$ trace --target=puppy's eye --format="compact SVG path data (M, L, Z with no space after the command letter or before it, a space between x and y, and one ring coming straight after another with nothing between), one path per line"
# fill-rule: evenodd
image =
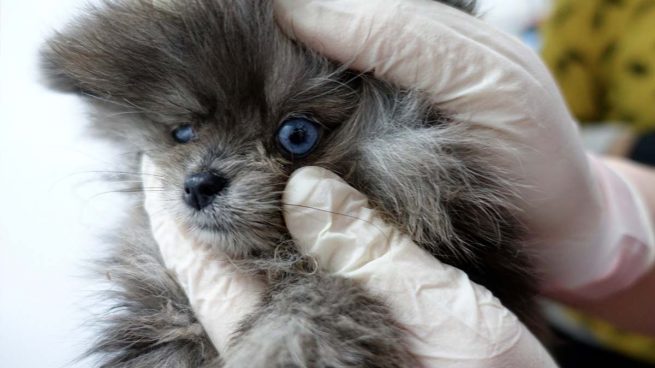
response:
M178 143L184 144L189 142L196 137L195 132L191 124L182 124L172 131L172 136L174 140Z
M297 158L301 158L310 154L316 147L320 137L320 126L316 123L306 118L295 117L285 120L282 124L277 133L277 141L281 149L287 154Z

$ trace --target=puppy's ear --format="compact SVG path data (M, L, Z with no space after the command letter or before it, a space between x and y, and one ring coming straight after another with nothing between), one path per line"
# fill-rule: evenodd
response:
M57 61L57 56L51 47L53 40L60 36L58 35L49 40L39 51L39 58L40 82L49 88L55 90L62 92L81 92L76 81L68 75Z
M132 99L162 89L176 71L183 68L178 57L180 53L178 40L174 39L179 32L179 19L170 10L154 6L152 1L140 0L124 1L105 1L101 6L87 8L85 13L63 31L55 34L44 46L41 51L41 65L47 84L59 90L72 91L82 91L86 93L113 99Z

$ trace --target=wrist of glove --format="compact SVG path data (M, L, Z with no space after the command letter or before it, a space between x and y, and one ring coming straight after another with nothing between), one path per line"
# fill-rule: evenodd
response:
M627 176L607 165L604 160L590 155L589 160L591 168L600 196L598 212L602 215L597 222L585 224L589 227L580 227L580 233L572 234L569 240L570 247L566 248L557 257L561 260L553 267L555 271L577 268L581 271L579 275L568 280L568 284L551 284L549 291L572 291L578 298L595 299L602 298L628 287L653 267L655 253L652 248L655 243L653 236L653 222L646 203L638 190Z

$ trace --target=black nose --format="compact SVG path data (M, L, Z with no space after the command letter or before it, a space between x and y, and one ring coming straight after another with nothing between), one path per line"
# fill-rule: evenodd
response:
M227 185L228 183L227 179L223 176L214 172L202 172L190 176L185 180L184 193L184 199L187 204L195 209L200 210L208 205L213 201L214 197L220 194Z

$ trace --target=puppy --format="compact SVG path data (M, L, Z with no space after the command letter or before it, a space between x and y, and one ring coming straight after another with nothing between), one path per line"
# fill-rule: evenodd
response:
M324 166L364 193L383 216L442 261L464 270L474 281L487 287L526 323L533 326L535 285L534 270L520 244L522 229L514 208L513 182L491 159L499 148L488 133L476 131L427 102L419 92L399 89L365 74L357 74L287 39L275 24L270 0L174 0L155 2L144 0L115 0L91 8L64 31L54 36L43 50L44 67L51 81L60 87L81 92L95 108L95 122L108 137L136 152L146 152L162 172L163 186L154 193L167 205L167 209L194 238L234 258L271 284L258 310L244 321L226 353L220 357L193 314L183 291L164 267L142 208L117 230L112 254L101 265L116 285L111 295L116 304L102 323L105 327L92 352L101 356L103 367L409 367L416 365L404 341L402 328L395 323L383 300L374 299L353 282L319 273L310 261L298 255L283 222L281 193L291 172L304 165ZM470 13L475 5L471 1L442 1ZM138 153L125 170L138 176Z

